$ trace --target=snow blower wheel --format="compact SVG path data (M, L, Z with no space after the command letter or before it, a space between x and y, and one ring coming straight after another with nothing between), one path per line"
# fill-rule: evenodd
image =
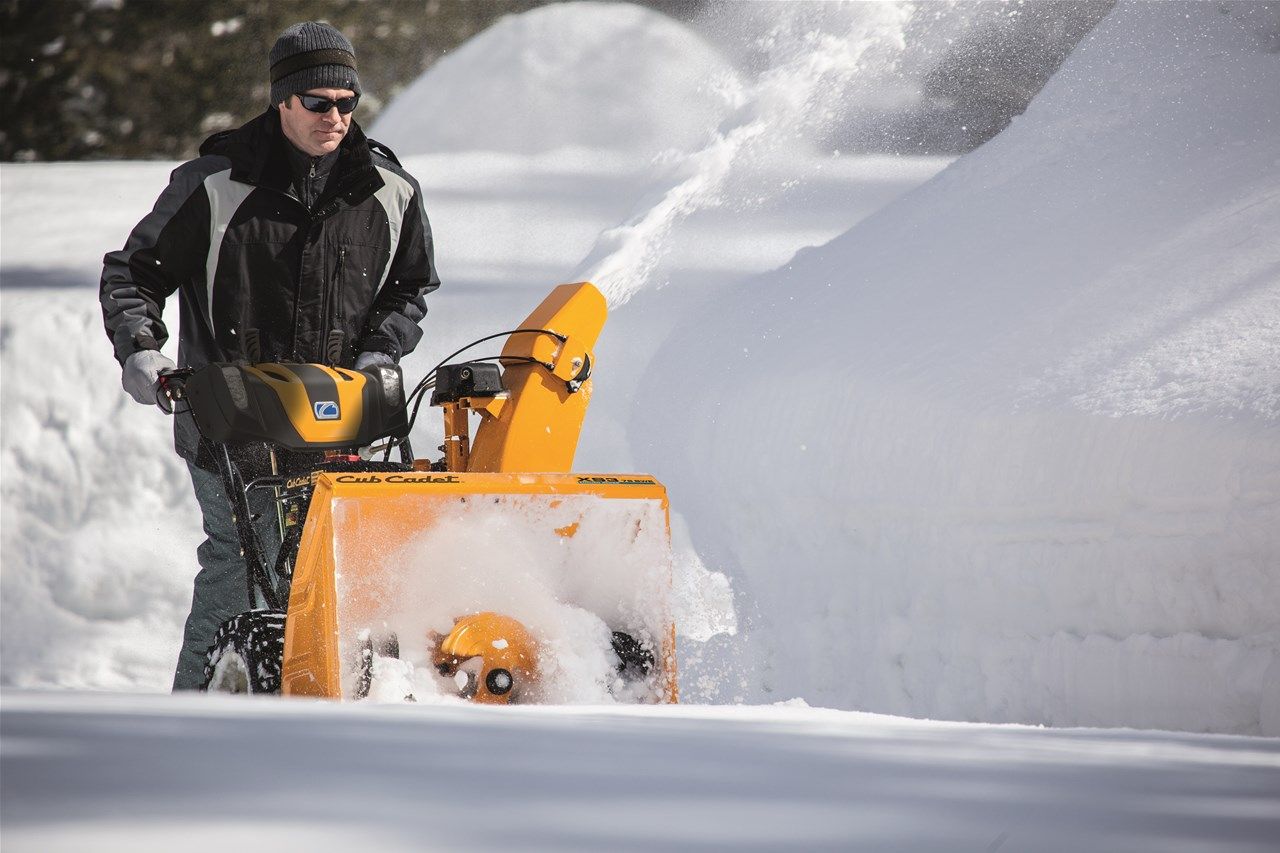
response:
M220 625L206 659L204 691L213 692L261 694L279 694L281 690L281 678L284 644L285 612L277 610L253 610L238 615Z
M393 632L385 635L380 635L375 639L372 633L364 633L361 643L360 660L357 669L357 678L354 699L364 699L368 697L373 683L375 657L400 659L400 648L397 635ZM411 695L405 697L406 701L415 701Z
M641 681L647 678L654 667L655 663L654 653L633 636L621 631L612 631L611 646L618 660L616 671L625 681L632 682Z

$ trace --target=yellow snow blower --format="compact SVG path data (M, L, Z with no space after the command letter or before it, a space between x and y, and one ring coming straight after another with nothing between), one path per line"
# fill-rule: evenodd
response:
M454 696L485 703L589 701L676 702L677 688L666 489L648 474L570 473L592 388L593 350L607 314L605 299L591 283L557 286L519 328L483 339L507 338L500 355L456 363L446 359L406 395L398 366L356 370L316 364L217 364L165 376L161 388L173 407L187 407L219 466L245 555L252 608L221 626L206 663L206 689L342 699ZM415 459L407 437L427 396L444 414L440 459ZM250 503L268 495L280 547L271 561ZM265 448L272 470L247 481L236 451L249 445ZM277 455L315 459L305 470L288 471Z

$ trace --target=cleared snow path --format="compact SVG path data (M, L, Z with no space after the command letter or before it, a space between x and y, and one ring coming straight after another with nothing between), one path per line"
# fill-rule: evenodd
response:
M523 849L802 849L1190 851L1274 850L1280 835L1280 740L1151 732L1066 730L928 722L799 707L521 708L354 706L230 698L6 693L0 719L5 851L224 850L230 845L322 850Z

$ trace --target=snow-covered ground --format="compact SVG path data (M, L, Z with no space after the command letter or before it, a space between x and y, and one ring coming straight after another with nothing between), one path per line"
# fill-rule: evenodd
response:
M1273 851L1280 834L1280 742L1270 739L1113 730L1060 730L916 721L802 707L520 708L349 706L207 697L10 694L2 720L5 770L1 784L5 851L314 850L319 851L749 849L940 851Z
M437 65L370 131L397 150L425 188L444 286L432 298L425 343L405 364L412 377L463 343L521 319L553 284L589 275L608 293L614 310L597 352L596 389L576 464L583 470L650 470L669 486L679 549L682 697L698 703L750 703L754 708L360 708L65 691L166 691L194 576L199 519L163 417L125 398L95 302L100 262L155 199L174 163L4 164L0 176L0 666L5 849L162 849L254 841L397 848L510 846L602 848L780 845L877 849L1273 849L1280 835L1280 746L1271 738L922 723L856 711L945 719L1280 735L1280 243L1280 51L1280 10L1270 4L1119 4L1020 118L990 144L958 160L832 156L808 143L837 106L892 69L913 7L854 3L809 32L783 19L756 74L736 72L686 28L634 7L570 3L505 21ZM528 112L486 100L489 81L517 92L522 68L545 75ZM623 111L638 82L666 96ZM619 32L646 46L609 63ZM435 446L425 417L414 446Z

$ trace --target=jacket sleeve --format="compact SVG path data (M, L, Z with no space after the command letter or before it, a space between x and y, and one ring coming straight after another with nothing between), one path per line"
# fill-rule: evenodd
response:
M397 361L416 347L423 334L420 324L427 312L425 295L437 289L440 283L435 266L432 233L423 205L421 189L412 181L413 193L406 210L396 253L391 260L387 277L370 310L359 350L386 353Z
M177 168L152 210L132 231L124 248L105 255L100 290L100 299L106 333L113 343L116 359L122 364L134 351L159 349L169 338L162 316L165 301L183 282L203 276L209 245L209 204L203 181L209 170L199 166L199 160Z

